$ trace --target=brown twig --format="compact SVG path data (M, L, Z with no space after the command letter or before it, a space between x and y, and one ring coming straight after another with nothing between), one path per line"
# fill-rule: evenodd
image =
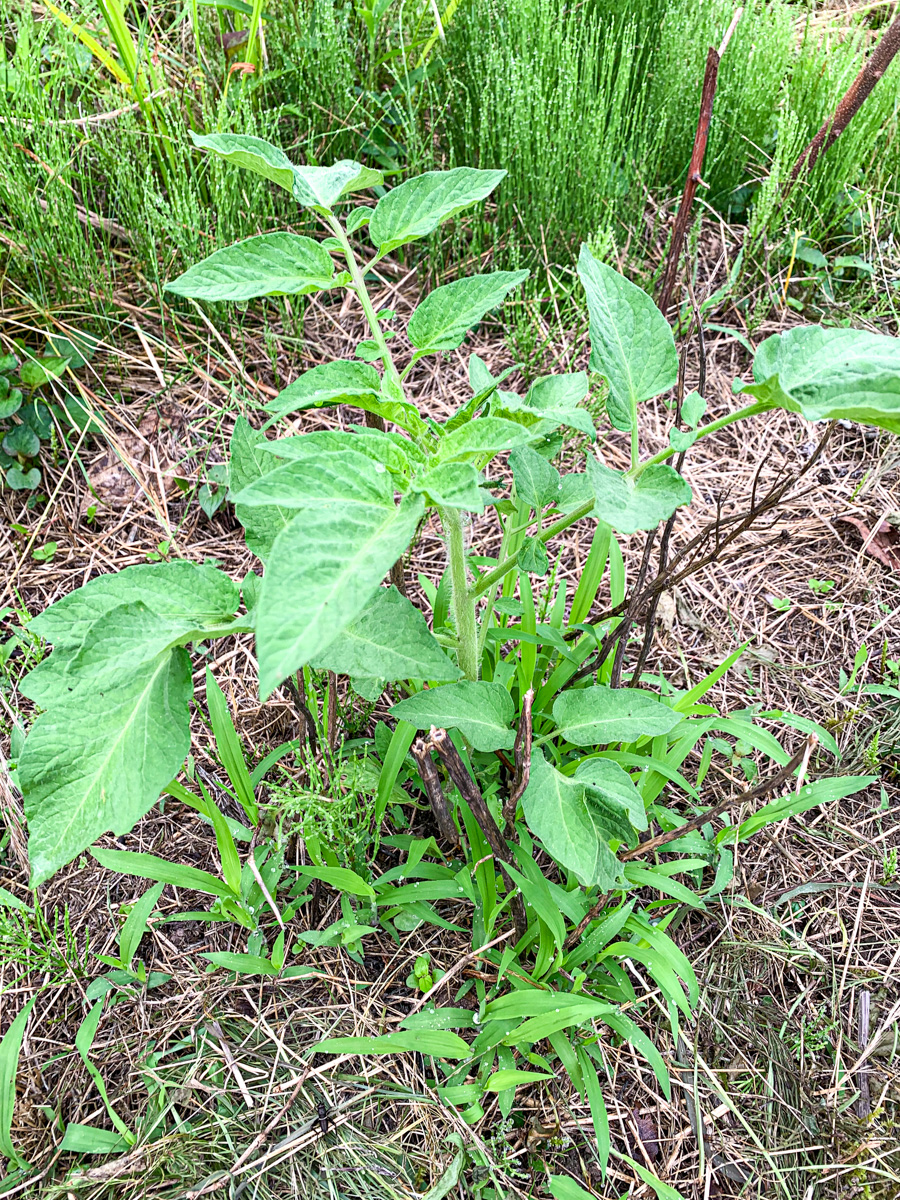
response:
M417 764L421 780L442 838L454 845L459 844L459 834L453 821L449 806L441 786L441 782L427 743L420 738L412 746L410 751Z
M506 802L503 807L503 816L506 828L514 828L515 817L518 804L529 783L533 725L532 716L532 708L534 696L533 689L529 688L523 699L522 710L514 747L515 773L513 784Z
M817 736L811 733L802 747L775 775L737 796L728 798L713 807L691 818L677 828L658 835L619 855L619 861L625 862L640 858L685 835L700 828L705 824L722 815L731 808L762 798L778 788L809 755L818 742Z
M664 315L668 313L677 276L682 249L689 224L690 214L698 185L708 186L702 179L701 173L706 150L716 88L719 64L743 11L740 7L736 12L719 48L709 47L701 95L698 124L682 197L675 221L658 300L658 307Z
M509 850L493 817L476 783L466 768L446 730L431 727L429 741L441 758L452 781L475 818L493 852L494 856L511 892L510 906L518 939L522 938L527 931L527 919L522 899L513 880L505 870L505 866L513 865Z
M785 195L791 190L804 168L811 169L820 155L827 151L849 124L882 76L900 49L900 16L897 15L863 66L832 114L824 123L800 155L793 167Z

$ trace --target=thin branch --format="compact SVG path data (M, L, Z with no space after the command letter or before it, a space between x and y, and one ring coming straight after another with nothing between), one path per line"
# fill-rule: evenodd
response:
M432 727L429 736L429 741L441 758L451 779L465 802L469 807L493 852L494 856L511 892L510 906L518 939L522 939L527 931L527 919L522 899L513 880L505 870L505 866L513 865L510 852L492 815L476 783L466 768L455 746L446 731Z
M785 195L792 189L804 168L809 172L821 154L825 153L847 127L885 72L900 48L900 16L896 16L832 114L824 123L800 155L793 167Z
M795 769L803 764L818 743L816 735L810 734L802 747L775 775L737 796L728 798L711 808L691 818L683 824L648 840L618 856L621 863L640 858L659 849L665 845L701 828L705 824L739 805L757 800L771 793L790 777Z

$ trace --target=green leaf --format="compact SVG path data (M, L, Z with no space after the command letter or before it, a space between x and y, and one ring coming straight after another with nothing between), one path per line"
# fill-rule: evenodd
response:
M245 953L223 952L200 953L200 957L205 959L217 966L240 974L270 976L277 976L280 971L271 961L260 956Z
M692 391L683 399L681 414L683 422L694 430L706 411L707 403L697 391Z
M553 717L559 727L558 734L577 746L597 746L617 742L631 742L642 736L654 736L667 733L683 720L682 714L671 709L649 694L633 688L613 688L597 685L579 689L569 689L561 693L553 705Z
M490 1092L499 1092L509 1089L553 1078L553 1076L541 1072L529 1071L523 1071L512 1069L501 1069L491 1074L485 1083L484 1090Z
M451 170L427 172L397 186L379 200L370 218L369 231L373 245L384 255L404 244L433 232L439 224L469 206L486 198L506 175L506 170L482 170L466 167Z
M28 1000L10 1024L0 1044L0 1153L18 1169L26 1170L29 1165L19 1154L11 1141L11 1133L16 1097L15 1085L21 1047L29 1017L38 997L38 993Z
M454 429L443 437L438 447L438 455L441 460L455 459L467 455L481 456L494 454L521 446L532 440L534 435L522 426L501 418L488 416L479 418Z
M583 243L578 262L578 273L585 290L590 317L591 369L605 375L610 387L607 411L614 426L621 430L631 430L637 404L658 395L674 386L677 380L678 362L673 335L665 318L647 294L611 268L595 259L589 247Z
M3 395L0 399L0 419L7 419L19 410L23 401L23 394L21 390L17 388L10 389L6 376L0 375L0 379L7 383Z
M595 498L595 514L622 534L630 534L642 530L654 529L662 521L667 519L681 506L690 504L692 497L691 485L671 467L661 464L654 464L646 468L636 481L625 473L614 471L589 454L586 461L587 473Z
M602 808L588 801L584 782L563 775L548 762L537 748L532 755L529 783L522 798L523 811L529 830L540 838L546 850L565 867L574 872L583 886L599 885L603 890L611 890L620 882L621 868L608 843L611 838L623 842L631 841L632 831L621 811Z
M106 613L89 628L80 647L61 648L39 664L25 677L20 686L21 693L45 709L79 697L90 702L93 692L115 687L156 660L166 649L202 638L203 632L190 617L180 619L158 614L141 602L120 605Z
M94 623L121 605L140 602L160 616L202 627L228 624L239 604L239 592L232 580L220 570L208 564L198 564L181 560L165 563L129 566L116 573L99 576L51 605L29 623L29 630L58 647L80 648Z
M420 730L428 730L433 726L442 729L457 728L476 750L487 751L512 748L516 733L508 728L515 715L515 707L509 692L499 683L462 681L421 691L395 704L390 710L391 714L410 723Z
M127 917L119 936L120 957L123 964L130 968L134 955L146 929L148 919L159 899L165 886L161 881L148 890L136 901Z
M59 704L36 719L27 736L18 766L18 780L23 793L29 829L29 857L32 868L32 886L38 886L110 828L119 836L130 831L181 767L190 746L188 707L192 693L190 658L183 649L168 651L119 683L95 694L87 704L82 696Z
M409 475L412 463L424 462L424 457L412 442L398 434L369 429L348 432L331 429L260 442L261 449L282 459L298 461L323 453L342 454L349 450L364 454L375 462L388 467L394 474L404 477Z
M479 513L483 511L490 498L489 494L480 489L485 480L472 464L460 462L447 462L440 464L420 477L413 479L411 486L416 491L426 494L433 504Z
M306 510L301 517L285 528L275 540L262 584L256 620L260 689L265 698L286 676L325 650L344 629L360 616L385 574L409 545L425 507L421 497L405 497L400 506L371 503L325 504Z
M282 150L259 138L247 135L225 134L199 135L190 130L193 143L200 148L211 150L228 161L258 174L288 190L300 204L309 207L330 208L341 196L350 192L379 185L384 181L381 173L350 160L342 160L329 167L295 166L287 157Z
M337 1037L327 1038L315 1044L313 1048L317 1054L321 1052L337 1054L358 1053L364 1055L383 1055L406 1051L416 1051L424 1055L445 1058L461 1059L469 1057L470 1049L466 1042L457 1035L448 1030L417 1029L370 1037Z
M559 472L542 456L528 445L515 451L510 455L509 464L513 472L518 497L539 513L549 504L556 504L559 498L561 482Z
M72 1153L85 1154L121 1154L129 1148L129 1142L121 1135L112 1131L72 1122L66 1125L65 1132L59 1146L60 1150Z
M360 206L352 210L348 215L345 222L346 233L350 234L355 232L370 221L373 212L373 208L366 206Z
M535 381L524 398L508 392L499 392L492 404L492 411L530 426L537 435L545 435L562 425L577 429L595 441L596 432L590 413L579 405L588 393L588 380L585 371L568 374L544 377Z
M40 440L38 436L30 426L25 424L18 424L4 436L2 443L2 449L4 453L12 457L21 456L27 458L35 457L39 453L40 447Z
M549 569L549 559L545 544L537 538L528 536L524 540L517 558L518 564L522 571L540 576L546 575Z
M374 898L376 894L374 888L355 872L347 868L334 867L302 866L297 869L296 873L302 877L321 880L343 893L347 893L358 896Z
M804 326L766 339L758 348L753 365L754 384L743 385L743 391L777 407L801 414L809 421L847 419L879 427L900 435L900 338L853 329Z
M596 1200L594 1194L587 1191L575 1182L570 1176L550 1175L548 1181L551 1194L554 1200Z
M41 480L41 472L37 467L33 467L27 471L23 471L17 465L8 469L5 477L7 485L14 490L33 490L40 486Z
M386 468L364 455L349 449L340 455L323 453L279 464L240 490L233 490L228 497L237 505L251 507L270 507L276 504L281 510L314 508L327 504L331 507L347 508L358 505L393 508L393 479Z
M302 295L330 287L334 274L334 264L330 254L311 238L286 232L277 232L247 239L215 252L166 285L165 290L187 297L210 302L231 301L245 301L263 296Z
M617 804L624 810L632 827L637 830L645 830L649 827L643 799L640 793L625 770L619 764L608 759L592 758L581 761L575 773L575 778L589 784L591 789L602 794L605 799ZM652 760L647 761L652 766Z
M217 752L237 798L248 818L254 825L258 822L259 812L252 783L241 743L234 725L226 697L207 666L205 676L206 700Z
M233 898L234 893L222 880L208 872L192 867L169 862L151 854L95 848L90 853L105 868L119 873L155 881L226 899Z
M236 419L230 446L229 483L232 492L238 492L281 465L277 456L259 444L260 436L242 416ZM248 548L262 560L266 560L278 535L296 514L289 509L272 505L265 507L236 506L235 514L245 531L245 538Z
M616 1157L621 1161L627 1163L635 1172L641 1180L651 1188L658 1200L684 1200L682 1194L673 1187L661 1180L650 1170L625 1154L616 1153ZM570 1200L569 1196L560 1196L558 1200Z
M341 403L358 405L362 399L376 400L380 394L381 380L377 371L368 364L338 359L313 368L302 374L265 405L266 410L279 418L291 412Z
M511 272L496 272L464 278L438 288L431 292L416 309L410 318L407 331L410 343L420 351L433 352L455 349L461 344L468 330L480 322L487 313L501 304L509 292L528 276L528 270Z
M394 587L377 589L361 616L340 634L312 663L316 668L356 677L373 676L382 681L414 679L453 680L459 679L460 671L444 652L428 628L424 615Z
M51 356L24 362L19 370L19 378L24 386L30 388L40 387L63 375L68 364L68 358L56 356Z

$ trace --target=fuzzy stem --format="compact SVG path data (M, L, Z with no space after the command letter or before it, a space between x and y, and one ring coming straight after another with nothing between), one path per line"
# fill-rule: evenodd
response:
M469 590L469 597L474 600L482 595L507 574L516 565L518 554L509 556L477 581ZM594 501L590 500L535 535L537 540L545 543L557 534L562 532L577 521L590 514L594 507Z
M462 516L459 510L451 508L440 508L439 513L448 541L448 552L452 599L452 608L457 637L458 665L468 680L478 680L479 674L477 627L474 597L469 593Z
M403 390L401 378L395 365L365 283L364 275L347 236L339 221L330 213L326 218L329 228L341 245L346 262L353 281L353 289L356 293L366 318L373 339L376 343L387 375L396 385L402 395Z

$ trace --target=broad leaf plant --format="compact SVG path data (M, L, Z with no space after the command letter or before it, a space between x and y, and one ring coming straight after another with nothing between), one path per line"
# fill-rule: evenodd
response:
M197 145L288 190L327 231L322 240L283 231L250 238L210 255L167 286L174 295L212 303L345 289L361 307L369 329L355 356L307 369L269 404L267 431L284 416L344 404L369 414L369 424L273 438L239 418L230 444L229 497L263 571L237 584L215 566L183 561L136 566L92 580L36 617L29 627L54 649L25 679L21 689L39 708L16 765L26 810L33 884L37 886L108 831L127 834L178 774L188 753L192 644L252 631L263 699L303 667L339 672L370 702L394 684L393 728L380 738L376 817L380 823L399 779L424 787L435 762L428 731L446 731L457 755L503 839L490 844L458 787L449 820L477 867L460 871L412 855L400 874L417 881L416 918L441 922L429 900L465 895L474 904L473 945L485 944L525 897L517 940L494 954L526 956L534 990L482 996L474 1052L490 1059L479 1086L461 1083L470 1067L448 1068L447 1099L476 1107L493 1063L514 1077L512 1048L529 1050L544 1037L596 1107L597 1040L570 1034L597 1017L641 1050L665 1080L660 1054L620 1007L634 1003L634 981L622 963L637 963L660 987L673 1022L697 1001L697 983L688 961L664 931L675 907L704 901L673 876L717 867L713 892L725 886L721 864L735 843L770 821L858 789L865 779L821 780L720 833L695 831L668 845L676 859L643 865L633 852L651 819L671 830L685 819L665 803L664 788L700 800L679 769L696 746L716 734L732 734L784 765L788 757L774 737L748 718L720 716L701 698L736 656L693 690L657 695L639 685L611 688L609 660L582 678L577 672L609 627L590 620L602 579L618 602L626 586L617 536L649 531L691 501L691 486L668 460L732 422L779 407L814 421L842 417L900 433L900 344L893 338L846 329L799 328L766 339L755 354L752 382L735 382L750 402L705 425L703 398L688 396L666 450L643 457L638 406L673 389L679 366L671 329L648 295L582 246L577 268L589 312L590 372L606 382L608 420L630 436L631 462L623 472L603 460L587 399L592 374L577 371L538 378L523 394L509 390L475 354L469 358L470 395L447 420L439 422L416 403L416 365L453 349L526 278L527 271L481 273L438 287L420 301L405 329L413 357L402 371L394 355L395 315L377 311L365 281L380 260L490 196L506 172L466 168L428 172L386 191L379 173L350 160L325 167L296 166L277 148L253 136L195 136ZM427 616L386 579L434 513L446 544L446 571L439 587L423 582L432 610ZM554 583L553 539L585 518L593 522L593 539L574 595ZM489 506L503 529L499 552L492 559L469 553L466 526ZM526 704L534 727L526 784L510 803L509 767ZM411 884L382 877L371 902L389 922ZM552 463L565 435L581 445L581 468L562 475ZM629 894L651 882L668 915L651 919ZM409 1025L446 1031L454 1022L430 1009ZM448 1058L471 1054L465 1041L444 1032ZM506 455L515 481L509 489L495 466ZM452 1009L458 1029L473 1024L470 1009ZM350 199L375 186L381 194L375 205ZM556 862L553 879L537 865L541 853ZM590 995L576 984L590 970Z

